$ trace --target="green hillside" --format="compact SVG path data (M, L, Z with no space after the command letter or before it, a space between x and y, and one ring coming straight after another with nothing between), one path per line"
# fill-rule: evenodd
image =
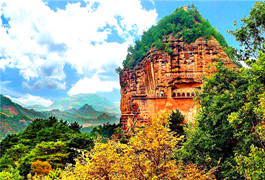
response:
M214 28L210 24L208 20L204 20L202 16L194 6L188 6L187 9L182 7L175 10L174 13L161 19L156 26L151 27L148 31L144 32L140 40L136 41L134 46L130 46L128 49L128 53L126 58L123 62L123 67L133 69L137 63L142 61L144 57L148 55L150 48L154 47L160 50L164 49L165 51L170 52L170 49L167 48L167 44L165 44L161 41L166 38L166 40L169 36L173 36L176 38L182 38L184 42L190 43L195 41L198 37L203 37L207 40L213 37L216 39L225 50L228 45L223 36Z
M30 123L32 119L27 116L23 115L15 115L10 113L9 111L0 109L0 140L6 136L7 134L11 134L16 133L22 130Z
M4 138L7 134L11 134L16 133L23 130L33 119L37 118L41 118L46 117L41 113L33 110L29 110L13 102L8 98L0 94L0 139Z
M2 110L6 110L10 113L14 115L24 115L34 119L35 118L44 118L43 114L34 110L31 109L31 110L25 108L18 104L13 102L8 98L0 94L0 107Z
M48 118L53 116L59 119L63 119L69 123L72 123L76 121L81 125L85 125L86 127L91 126L95 126L100 124L109 123L118 123L119 119L117 113L108 113L100 111L96 111L91 105L86 104L77 109L74 108L69 110L64 111L55 109L48 111L43 111L39 112L34 110L25 108L13 102L7 97L0 95L0 135L0 139L4 138L7 134L11 134L16 133L25 129L30 122L37 118ZM86 99L82 96L75 96L76 100L84 98L85 103L89 101L89 96L85 95ZM79 107L83 101L72 101L72 104L75 104L75 107ZM98 102L99 98L102 102L104 99L99 96L90 96L92 97L97 97L93 99ZM56 104L61 104L61 103L71 101L65 97L65 101L61 101ZM104 104L109 104L108 108L109 107L113 107L109 101ZM63 107L69 107L72 105L67 105Z

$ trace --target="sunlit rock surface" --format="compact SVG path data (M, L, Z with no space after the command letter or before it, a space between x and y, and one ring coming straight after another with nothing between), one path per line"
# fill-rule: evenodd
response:
M218 57L224 61L226 65L231 66L231 61L223 50L220 44L214 39L206 41L202 38L197 39L194 43L188 44L179 39L170 38L162 42L169 43L172 53L170 54L162 50L151 49L147 57L137 64L133 70L131 69L124 68L120 74L121 96L121 102L120 106L121 112L121 117L120 121L124 130L129 132L131 127L137 126L146 125L151 121L151 117L166 112L170 112L173 110L179 109L182 114L185 115L185 121L193 121L196 111L196 106L197 102L194 99L201 88L203 83L202 76L211 70L212 62L216 61Z

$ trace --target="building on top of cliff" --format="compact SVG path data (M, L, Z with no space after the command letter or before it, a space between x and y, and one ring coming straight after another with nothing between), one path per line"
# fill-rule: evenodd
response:
M172 15L161 20L158 25L152 28L143 35L142 41L134 46L128 54L124 64L124 68L120 74L121 96L121 116L120 120L123 130L130 131L131 128L149 124L152 116L178 109L184 115L186 121L191 121L196 113L195 103L197 102L194 99L199 92L203 83L202 78L210 64L219 58L223 60L227 65L231 65L231 61L223 49L227 45L221 35L214 31L214 29L202 18L194 7L189 7L186 12L183 8L177 9ZM193 32L192 36L188 37L191 27L196 27L199 32ZM206 28L212 30L212 34L205 34L200 31ZM160 38L156 39L152 37L154 33L157 34L162 34ZM149 44L152 44L146 52L140 48L146 48ZM167 35L163 35L163 29L171 33ZM190 24L185 24L188 20ZM185 27L189 27L184 32ZM194 23L190 23L191 19ZM174 29L167 29L171 27ZM153 43L150 39L153 39Z

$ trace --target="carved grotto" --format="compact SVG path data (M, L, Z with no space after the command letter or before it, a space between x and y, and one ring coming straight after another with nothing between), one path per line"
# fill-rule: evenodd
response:
M212 62L216 61L218 57L224 61L226 65L231 65L231 62L227 55L223 50L220 44L213 37L211 40L205 41L202 37L197 39L194 43L188 44L179 39L170 38L162 41L165 43L169 43L172 53L170 54L162 50L151 49L147 57L146 57L132 69L124 68L120 74L121 98L121 105L120 103L121 115L120 121L124 131L130 131L131 127L135 127L149 124L152 117L165 112L170 112L173 110L179 109L182 114L185 115L185 121L192 121L196 112L196 102L194 99L201 88L203 83L202 78L207 69Z

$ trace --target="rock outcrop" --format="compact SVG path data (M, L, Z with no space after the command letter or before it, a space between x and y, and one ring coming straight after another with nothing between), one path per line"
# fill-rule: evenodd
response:
M170 38L162 42L168 44L172 52L168 53L162 50L151 49L147 57L145 58L132 69L124 68L120 74L121 96L121 102L120 106L121 112L121 117L120 121L124 130L129 131L131 127L149 124L152 116L178 109L184 115L186 121L192 121L194 116L196 113L196 102L194 99L201 88L203 82L202 79L203 75L207 72L207 69L212 62L216 61L218 57L224 61L226 65L232 65L231 61L223 50L220 44L213 38L210 40L206 41L202 38L198 38L194 43L188 44L179 39Z

